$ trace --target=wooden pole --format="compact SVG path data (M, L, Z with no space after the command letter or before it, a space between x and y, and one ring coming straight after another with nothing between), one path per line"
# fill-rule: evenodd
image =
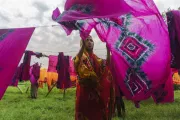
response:
M26 91L26 94L28 92L29 88L29 86Z
M63 99L65 99L65 93L66 89L64 87Z
M21 94L23 94L23 92L19 87L19 86L16 87L20 90Z
M49 91L46 96L47 97L55 86L57 85L57 81Z

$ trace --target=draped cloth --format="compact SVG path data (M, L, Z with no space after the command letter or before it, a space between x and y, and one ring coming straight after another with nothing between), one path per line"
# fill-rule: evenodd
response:
M30 76L31 88L31 98L37 98L38 84L38 80L40 76L40 67L38 63L36 63L30 67L30 71L29 72Z
M33 32L35 28L21 28L19 29L1 29L0 32L0 69L0 77L1 75L0 84L0 98L1 100L3 96L12 79L17 67L18 67L18 63L19 63L22 56L30 39Z
M53 55L51 55L50 54L49 59L48 72L57 72L56 67L57 65L58 57Z
M74 67L74 63L71 56L69 58L69 67L70 79L72 83L72 87L75 86L76 86L77 76L77 74Z
M22 65L22 69L21 80L23 80L28 81L30 78L30 73L29 75L30 68L31 56L33 55L37 55L32 51L27 51L29 50L25 51L25 53Z
M94 54L89 55L89 54L85 52L80 60L77 55L75 58L74 63L76 67L75 68L79 78L77 82L76 95L76 99L75 120L107 120L107 119L112 117L112 112L114 100L113 90L111 73L108 68L108 67L105 62ZM79 64L79 65L76 64L80 63Z
M171 46L171 52L172 56L171 67L173 68L180 69L180 53L179 55L180 47L180 22L179 24L180 18L180 11L178 10L172 10L174 11L167 12L167 17L168 27L170 40Z
M10 84L10 86L12 86L17 87L18 85L18 83L20 79L20 75L22 71L22 65L18 66L20 67L17 67L16 71Z
M57 7L53 12L52 19L62 25L68 35L74 30L79 30L81 38L86 38L89 34L93 28L94 28L100 39L104 42L106 42L112 54L111 60L115 64L114 71L117 75L117 82L126 98L135 101L139 101L147 99L152 96L155 102L159 103L170 102L174 102L173 86L170 65L171 61L170 46L167 26L153 1L153 0L110 0L67 0L65 6L65 11L61 14Z
M180 85L180 74L179 76L178 72L175 72L173 75L173 83L176 85Z
M47 82L47 69L43 68L41 68L40 72L40 76L38 82L38 84L39 88L43 88L43 84Z
M70 73L69 69L70 70L69 56L64 56L64 53L62 52L60 52L58 56L58 60L56 70L57 68L58 75L57 88L62 89L70 88L71 86Z

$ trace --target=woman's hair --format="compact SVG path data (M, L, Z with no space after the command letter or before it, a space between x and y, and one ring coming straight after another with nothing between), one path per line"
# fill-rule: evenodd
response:
M81 37L80 43L80 47L82 47L83 43L83 39ZM90 35L86 38L91 37L93 36Z
M80 42L80 47L82 47L83 43L83 39L81 39Z

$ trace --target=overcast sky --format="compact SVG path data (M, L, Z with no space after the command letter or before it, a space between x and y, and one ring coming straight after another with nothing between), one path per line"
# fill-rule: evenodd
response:
M58 24L51 20L52 11L57 7L59 7L62 12L65 0L0 0L0 29L7 28L29 27L36 26L46 26L56 25ZM65 54L74 56L77 52L79 49L79 42L80 38L79 37L78 32L72 32L74 33L70 36L66 36L65 32L63 31L61 27L40 27L35 29L35 31L28 45L27 49L35 51L42 52L48 55L52 54L57 55L59 51L60 52L65 52ZM160 11L162 12L168 8L177 9L180 5L180 0L154 0L157 5ZM95 39L95 53L99 56L105 57L106 53L105 51L104 53L105 45L99 41L97 37L93 39ZM46 67L47 65L47 59L42 59L38 61L42 62ZM37 60L38 59L33 58L33 62L37 61Z

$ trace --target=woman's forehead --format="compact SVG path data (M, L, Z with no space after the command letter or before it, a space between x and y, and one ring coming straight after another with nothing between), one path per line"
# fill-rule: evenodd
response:
M85 39L93 39L91 38L93 37L89 36Z

